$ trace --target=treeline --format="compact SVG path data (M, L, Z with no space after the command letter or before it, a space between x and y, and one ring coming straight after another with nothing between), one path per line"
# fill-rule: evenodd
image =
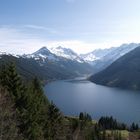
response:
M129 130L133 132L134 131L140 130L139 129L139 125L134 123L135 122L133 122L129 129Z
M112 129L110 130L117 130L115 129L120 130L126 130L127 129L127 125L126 124L117 122L116 118L115 120L112 116L110 117L101 117L98 122L99 127L102 129L110 129L108 130Z
M87 113L80 112L79 117L79 124L80 130L84 132L85 133L86 133L85 139L88 140L121 140L123 139L122 134L120 130L126 130L127 128L128 127L124 124L122 124L116 121L117 120L112 118L114 117L101 117L95 124L95 121L93 126L93 124L91 116ZM106 131L110 130L110 133L109 133Z
M87 113L80 112L79 116L79 120L84 121L92 121L92 117Z
M80 112L79 117L79 122L80 126L79 124L81 130L87 129L87 138L85 139L91 140L89 139L94 140L120 140L124 139L122 135L121 131L125 131L123 130L130 132L128 131L134 132L139 130L139 128L138 124L133 123L129 126L123 123L118 122L118 121L111 116L112 117L105 116L107 117L101 117L95 124L95 121L93 126L92 117L87 113ZM109 129L110 133L107 133Z
M112 117L106 117L108 116L104 117L101 117L98 122L98 127L99 125L100 129L104 129L115 130L122 130L137 131L139 129L139 125L134 123L134 122L129 126L126 125L126 124L118 122L118 121L111 116Z
M24 83L18 74L17 74L15 65L12 62L10 65L4 66L0 72L0 139L5 140L9 139L16 140L18 139L23 140L55 140L60 134L62 130L61 128L61 124L63 117L61 113L57 107L52 103L49 103L49 102L45 95L44 95L42 87L40 83L37 78L33 79L30 83Z

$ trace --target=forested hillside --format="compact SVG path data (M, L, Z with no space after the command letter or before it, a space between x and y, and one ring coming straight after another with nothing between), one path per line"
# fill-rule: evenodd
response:
M113 87L117 87L129 89L139 90L140 88L140 47L137 47L137 48L128 53L117 60L112 64L104 70L90 77L90 80L98 84L100 84Z
M64 61L59 61L59 63L53 62L51 62L46 59L45 62L41 59L37 61L33 58L13 57L15 56L9 55L0 55L0 69L2 69L4 64L6 63L13 62L16 64L17 70L18 72L24 80L28 81L36 77L42 81L46 82L46 81L63 79L67 79L76 77L82 75L90 73L92 69L89 65L85 64L81 64L77 62L74 62L70 60ZM65 67L61 66L64 65L65 65ZM84 68L85 67L87 68Z
M111 117L101 117L99 122L93 121L90 115L86 113L80 113L79 117L74 117L64 116L62 112L57 108L53 102L49 102L46 96L44 95L42 87L38 79L36 78L25 84L20 77L16 71L16 66L12 63L5 66L0 72L0 138L3 140L62 140L113 140L118 140L125 139L129 137L129 132L127 131L137 132L138 128L138 125L133 123L131 127L129 127L122 123L117 122L116 120Z

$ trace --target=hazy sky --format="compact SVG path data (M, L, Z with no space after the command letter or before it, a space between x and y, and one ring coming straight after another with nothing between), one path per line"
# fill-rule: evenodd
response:
M64 47L69 47L73 49L79 53L83 53L91 51L97 48L103 48L120 45L123 43L137 42L136 43L140 42L140 0L0 0L0 51L6 51L12 53L29 53L34 51L43 46L55 47L60 45Z

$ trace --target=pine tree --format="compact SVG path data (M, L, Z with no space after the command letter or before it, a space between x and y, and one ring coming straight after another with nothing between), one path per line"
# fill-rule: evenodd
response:
M47 121L48 102L48 101L44 94L40 83L38 79L36 77L32 82L28 88L27 108L27 111L25 115L25 116L27 120L24 125L26 130L25 133L25 135L27 135L29 140L43 140L45 136L45 129L47 129L46 125Z
M42 90L40 85L38 81L36 80L34 80L30 86L31 87L26 88L23 84L21 79L19 75L17 74L15 65L12 62L11 64L4 68L1 73L1 84L8 90L15 102L16 111L17 113L18 119L20 122L19 129L20 127L20 132L29 140L43 140L44 138L43 128L42 124L44 123L42 120L42 116L46 117L45 116L44 114L47 114L47 110L46 112L42 112L48 107L46 106L45 108L46 103L46 99L43 94L43 90Z
M16 109L13 101L6 89L5 89L1 87L0 88L0 140L16 140L18 139L23 140L23 138L19 131L18 124L19 126L19 123L17 118Z
M62 115L58 108L53 104L53 103L52 101L50 105L49 104L48 115L48 129L49 127L47 134L48 132L48 140L53 140L57 138L58 134L62 133L59 131L61 131L62 119Z
M11 63L7 65L3 67L3 68L0 75L0 82L4 88L5 87L7 89L10 95L14 101L15 102L15 106L16 110L17 118L20 123L18 126L20 131L20 133L24 134L24 131L26 131L24 126L24 122L28 121L27 120L25 117L25 115L27 112L27 91L24 85L23 84L21 79L19 75L17 74L15 65L13 64L15 63Z
M84 115L83 112L80 112L79 116L79 120L83 120L84 119Z
M18 121L19 121L18 127L24 138L28 139L29 140L46 140L44 139L52 140L56 139L58 135L60 132L62 119L62 115L58 108L52 103L50 104L47 99L43 92L42 86L37 78L34 79L28 86L23 84L21 79L19 75L17 74L15 65L12 62L11 64L3 68L0 74L0 84L7 89L15 104L15 107Z
M134 121L130 127L130 131L131 129L132 133L135 129L135 124Z
M24 94L25 90L25 86L24 86L20 77L17 73L16 70L16 65L15 67L14 63L10 63L9 65L5 66L4 65L0 75L0 82L2 86L6 88L13 97L15 99L17 106L20 106L23 102L24 96L25 96Z
M136 123L135 129L138 130L139 129L139 125L137 124Z

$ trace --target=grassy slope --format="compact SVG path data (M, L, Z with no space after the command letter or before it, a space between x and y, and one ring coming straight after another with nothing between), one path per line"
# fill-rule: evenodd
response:
M77 140L93 140L88 137L90 136L93 129L94 129L95 125L97 122L96 120L92 120L92 122L91 123L87 123L83 129L82 130L79 128L79 124L80 122L78 118L74 117L67 117L69 116L65 117L64 124L65 132L64 132L66 136L62 138L64 139L61 140L72 140L70 139ZM106 130L106 140L115 140L113 139L113 135L116 131L117 132L121 133L122 139L123 140L139 140L140 136L140 130L135 132L130 132L126 130ZM78 124L75 128L74 125L73 121L79 122L78 123ZM101 131L100 133L102 134L103 132Z

